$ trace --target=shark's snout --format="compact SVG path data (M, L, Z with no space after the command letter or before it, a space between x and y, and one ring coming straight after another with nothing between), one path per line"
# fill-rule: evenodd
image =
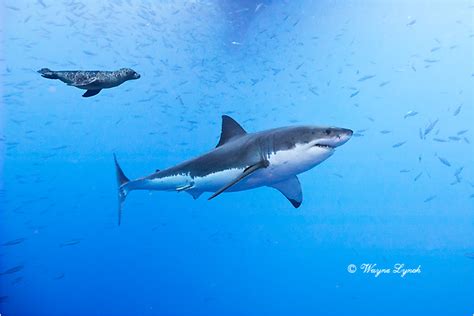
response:
M334 148L342 145L348 141L351 137L353 135L353 131L349 129L333 127L328 127L330 128L321 129L321 132L319 133L320 137L316 138L315 145L321 147L326 147L334 149Z
M353 133L353 131L349 129L342 128L338 131L334 145L335 147L340 146L344 144L352 137Z

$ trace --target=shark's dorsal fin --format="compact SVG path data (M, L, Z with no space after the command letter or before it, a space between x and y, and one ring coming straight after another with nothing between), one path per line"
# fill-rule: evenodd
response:
M233 119L230 116L224 115L222 117L222 123L221 134L220 139L216 147L218 147L224 144L230 140L244 135L247 134L245 130Z

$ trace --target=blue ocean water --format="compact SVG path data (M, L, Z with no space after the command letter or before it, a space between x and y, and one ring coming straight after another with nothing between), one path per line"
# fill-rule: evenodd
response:
M470 1L291 1L249 0L167 1L5 0L0 7L0 94L0 315L471 315L474 311L474 136L474 3ZM307 124L339 126L355 130L352 139L321 165L299 176L305 200L297 210L276 190L267 188L224 194L209 202L206 194L196 201L186 193L133 191L125 202L121 227L117 225L117 187L112 153L116 154L127 176L137 178L213 149L218 141L222 114L233 116L249 132L290 125ZM130 66L142 77L89 98L81 98L82 91L42 77L35 71L44 67L59 70L113 70ZM403 276L393 267L399 263L412 271Z

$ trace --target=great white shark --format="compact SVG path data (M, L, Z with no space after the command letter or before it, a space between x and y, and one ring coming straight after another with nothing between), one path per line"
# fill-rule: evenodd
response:
M118 222L120 226L121 219L122 205L130 191L137 190L149 190L187 192L196 200L203 192L213 192L209 200L224 192L242 191L264 186L275 188L283 194L296 209L302 204L302 191L297 175L314 167L331 156L337 147L345 143L351 138L353 131L349 129L333 127L303 126L284 127L253 133L248 133L231 117L224 115L222 119L221 136L216 148L202 155L164 170L158 170L150 175L133 180L127 178L119 165L114 153L114 157L118 186Z

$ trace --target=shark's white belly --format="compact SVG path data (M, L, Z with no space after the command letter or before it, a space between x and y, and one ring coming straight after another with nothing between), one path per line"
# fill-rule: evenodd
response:
M297 147L284 151L280 151L270 154L267 158L270 165L266 168L258 170L228 189L227 191L239 191L251 189L262 186L267 186L284 180L297 175L312 168L332 155L333 150L315 148L309 156L307 150L304 146L295 146ZM194 178L194 189L199 191L208 192L215 192L235 179L242 174L245 168L235 168L217 172L201 177Z
M304 147L295 146L295 148L270 154L267 158L269 162L269 167L255 171L254 173L243 179L225 191L238 191L247 190L262 186L267 186L282 181L312 168L330 156L332 151L315 149L311 155L304 151ZM147 183L147 188L151 190L166 190L181 191L192 190L196 192L215 192L228 184L241 175L245 168L232 168L214 172L200 177L192 177L188 174L181 174L155 179Z

